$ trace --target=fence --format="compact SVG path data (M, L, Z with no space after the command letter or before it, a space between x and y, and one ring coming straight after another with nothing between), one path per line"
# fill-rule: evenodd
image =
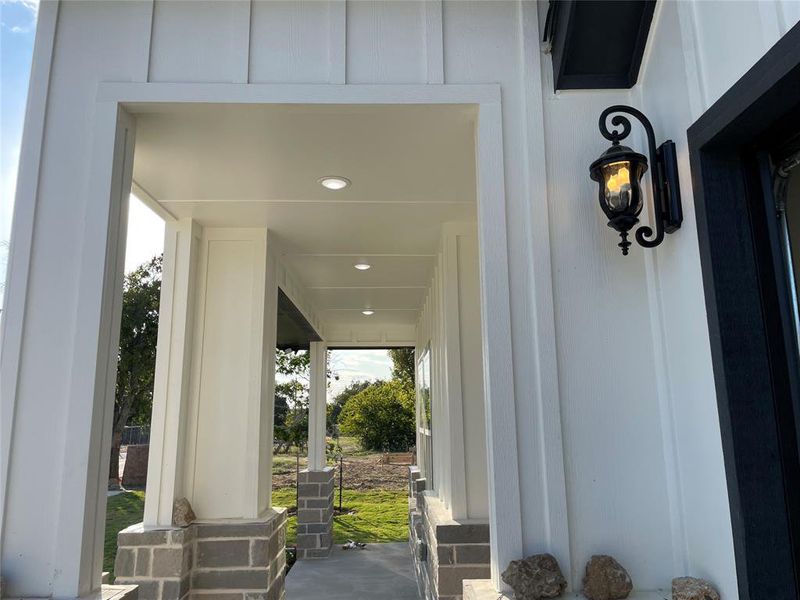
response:
M127 426L123 429L121 445L134 445L149 444L150 432L150 426Z

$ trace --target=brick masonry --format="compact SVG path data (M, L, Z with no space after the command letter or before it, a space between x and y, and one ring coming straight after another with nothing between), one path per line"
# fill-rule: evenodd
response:
M327 467L323 470L319 471L304 470L299 473L298 488L297 531L297 556L299 560L306 559L325 558L330 555L333 542L332 532L334 484L335 468Z
M425 491L425 479L421 477L417 467L411 467L409 474L409 517L410 539L421 598L428 600L462 600L462 582L466 580L485 579L490 577L489 527L485 522L458 522L450 519L437 497Z
M285 598L284 583L285 565L286 509L276 509L265 519L253 522L225 523L196 523L184 528L164 530L144 530L141 523L130 527L118 533L118 548L115 566L115 584L137 584L138 600L216 600L223 594L226 600L281 600Z

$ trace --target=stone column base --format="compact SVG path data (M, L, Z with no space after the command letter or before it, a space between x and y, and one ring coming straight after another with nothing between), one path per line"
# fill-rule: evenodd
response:
M414 479L412 473L413 487L416 492L410 503L409 525L415 570L421 597L427 600L462 600L462 581L467 580L477 580L490 578L489 525L483 522L460 522L452 520L437 497L430 492L421 491L425 480L421 478Z
M145 530L140 522L118 533L118 548L115 566L115 584L137 584L139 600L168 600L199 599L206 595L217 595L224 590L227 600L247 600L258 595L259 600L281 600L284 596L286 509L276 509L259 521L195 523L187 527L164 530Z
M333 543L332 529L333 519L333 504L335 468L327 467L321 471L314 471L304 470L299 473L298 488L297 529L297 559L325 558L330 555Z

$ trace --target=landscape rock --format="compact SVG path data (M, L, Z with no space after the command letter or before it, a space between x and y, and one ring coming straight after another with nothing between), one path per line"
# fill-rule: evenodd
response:
M702 579L691 577L679 577L672 580L672 596L673 600L720 600L720 595L713 585Z
M184 497L175 500L173 507L173 514L172 519L173 525L181 527L186 527L196 520L196 516L188 500Z
M620 600L628 597L633 587L631 578L627 572L613 557L606 555L595 555L588 561L583 581L583 595L590 600Z
M502 580L513 588L515 600L538 600L542 598L554 598L560 596L566 588L567 584L556 559L551 554L538 554L526 558L522 560L512 561L502 575Z

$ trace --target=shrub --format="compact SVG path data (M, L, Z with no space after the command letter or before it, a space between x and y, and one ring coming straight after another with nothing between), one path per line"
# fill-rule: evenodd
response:
M357 437L364 449L380 451L405 451L415 443L415 401L413 388L397 380L386 382L380 382L373 384L351 397L345 404L340 413L339 422L342 434Z

